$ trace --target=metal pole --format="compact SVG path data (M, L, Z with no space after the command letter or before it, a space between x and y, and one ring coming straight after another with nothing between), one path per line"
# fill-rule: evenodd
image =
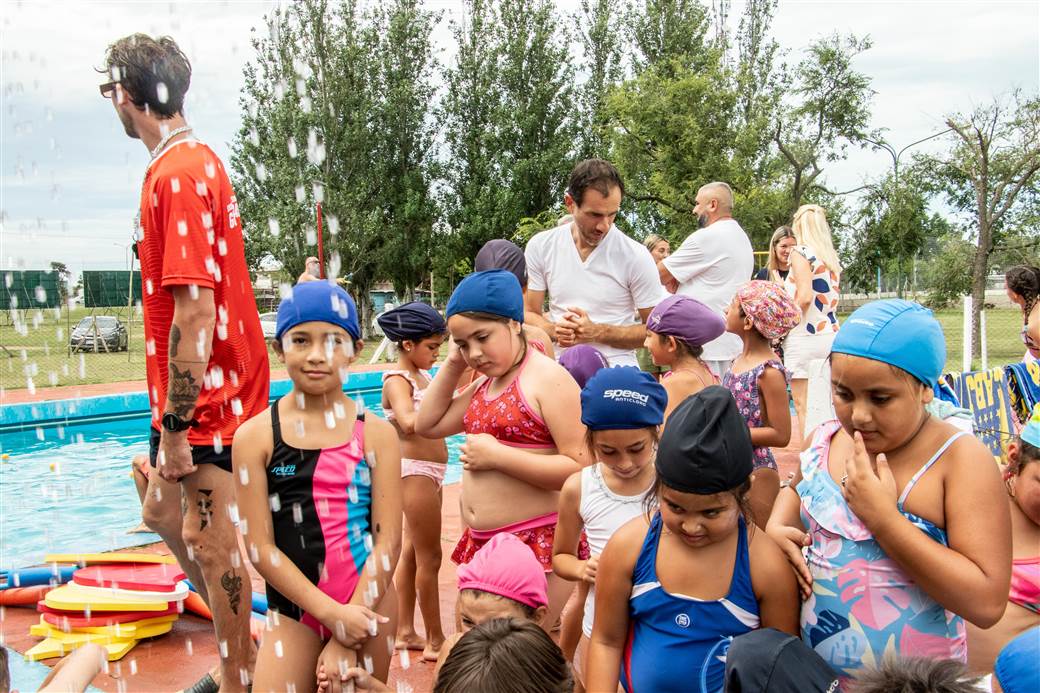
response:
M981 370L988 370L988 350L986 324L986 311L984 307L980 314L980 332Z
M963 350L962 372L967 373L972 371L972 327L971 323L972 313L972 297L968 295L963 297L963 323L962 327L963 339Z
M325 268L323 246L322 219L322 202L317 202L316 212L317 216L317 241L319 265L320 278L324 279L326 275L325 272Z

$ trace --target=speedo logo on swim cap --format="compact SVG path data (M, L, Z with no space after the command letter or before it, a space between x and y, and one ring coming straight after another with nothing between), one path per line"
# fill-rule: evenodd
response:
M645 395L636 391L625 389L611 389L604 391L603 397L614 401L627 402L644 406L649 402L649 395Z
M876 326L873 321L865 320L861 318L854 318L846 321L847 323L864 325L873 328Z

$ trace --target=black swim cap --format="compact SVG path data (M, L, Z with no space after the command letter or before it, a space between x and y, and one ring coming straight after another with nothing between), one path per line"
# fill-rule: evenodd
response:
M753 471L753 448L747 423L738 410L734 398L725 387L710 385L686 399L669 415L660 441L655 463L658 477L666 486L680 492L707 495L730 490L745 482Z

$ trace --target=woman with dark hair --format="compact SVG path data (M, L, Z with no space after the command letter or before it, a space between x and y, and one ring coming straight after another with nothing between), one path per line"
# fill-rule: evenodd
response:
M1040 358L1040 313L1037 309L1040 292L1040 268L1026 265L1011 267L1005 274L1006 290L1008 296L1011 301L1022 309L1023 317L1022 339L1027 349L1023 361L1034 361Z
M754 279L781 283L785 281L790 271L790 261L791 251L797 243L793 230L785 225L776 229L770 241L769 254L766 267L762 268L754 275Z

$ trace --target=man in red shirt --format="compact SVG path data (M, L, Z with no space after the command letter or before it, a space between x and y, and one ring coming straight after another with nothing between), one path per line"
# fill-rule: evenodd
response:
M136 248L141 262L147 378L151 405L151 463L158 473L151 473L143 511L145 522L163 538L211 609L221 655L220 690L245 690L256 656L250 636L251 584L238 547L230 450L238 425L267 408L270 376L267 353L245 260L242 230L235 195L223 165L211 149L194 137L183 116L183 101L190 82L191 65L172 39L136 34L116 41L108 49L105 66L109 81L100 86L102 95L110 99L128 136L141 140L152 155L142 185ZM215 681L208 675L193 690L216 690Z

